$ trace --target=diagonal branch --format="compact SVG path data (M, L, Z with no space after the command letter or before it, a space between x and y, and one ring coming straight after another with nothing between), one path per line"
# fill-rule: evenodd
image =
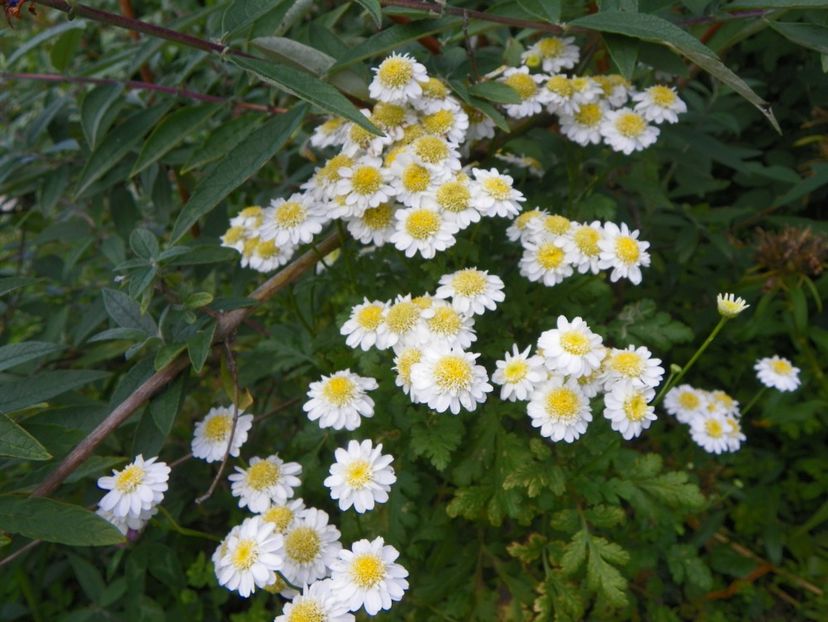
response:
M108 415L92 432L71 451L55 470L33 491L32 496L45 496L51 493L81 464L92 454L96 447L147 401L176 378L189 364L188 356L183 355L150 377ZM219 319L213 345L223 343L258 306L292 283L317 263L319 253L326 255L343 243L338 233L333 233L312 249L296 259L260 286L249 296L259 304L252 307L237 309L225 314Z

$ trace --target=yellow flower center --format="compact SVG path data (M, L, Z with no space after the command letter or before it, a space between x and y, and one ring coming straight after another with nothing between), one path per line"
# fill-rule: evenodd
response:
M241 226L236 226L228 229L225 233L223 237L223 242L226 244L234 244L241 240L245 235L245 228Z
M278 482L280 474L280 470L279 466L268 460L262 460L253 465L248 469L246 478L248 486L254 490L261 491L274 485Z
M568 98L573 95L574 91L569 79L565 76L561 75L554 75L546 83L545 88L563 98Z
M380 125L388 128L401 126L405 122L406 116L406 112L404 107L398 105L382 102L378 102L374 107L372 114L372 119Z
M396 362L396 370L402 378L406 384L410 384L411 378L411 367L422 359L422 351L416 348L408 348L399 355Z
M537 208L532 210L528 211L521 214L515 219L515 225L518 230L524 230L528 223L540 214L540 212Z
M443 109L428 115L422 118L421 122L428 133L442 135L447 133L453 128L455 121L454 113L451 110Z
M603 117L603 112L601 106L596 103L581 104L579 111L575 113L575 120L581 125L588 127L594 127L600 124Z
M774 372L777 374L785 376L790 375L793 369L792 365L788 361L784 360L773 360L770 365Z
M451 285L457 294L464 296L476 296L485 292L487 285L486 275L482 272L474 269L465 269L456 273L452 278Z
M348 403L353 397L356 391L356 387L353 381L347 377L343 376L336 376L327 380L322 389L322 392L327 401L337 406L342 406Z
M615 126L619 133L625 137L630 138L635 138L641 135L646 130L646 124L643 118L639 114L632 112L627 112L618 116L615 122Z
M266 241L257 241L254 252L255 254L264 259L272 259L278 257L281 253L281 249L276 245L274 240L268 240Z
M234 567L240 570L249 570L258 559L259 555L258 548L255 541L250 539L244 539L239 541L231 557L231 560Z
M426 132L425 128L420 124L414 124L404 128L403 133L403 138L399 142L403 144L403 145L412 143L417 139L424 136Z
M677 401L682 408L688 410L696 410L700 406L701 402L697 394L690 391L684 391L678 395Z
M717 401L727 410L731 410L736 405L732 397L724 391L718 390L712 393L713 398Z
M285 533L294 517L294 513L288 506L273 506L266 511L262 516L263 520L274 524L278 533Z
M447 159L449 155L449 150L448 146L444 140L436 136L421 136L415 140L413 146L415 154L424 162L431 164L437 164Z
M361 588L368 589L379 583L385 576L385 566L381 559L377 556L372 554L364 554L355 557L351 566L350 573L354 583Z
M422 192L428 188L431 180L431 174L426 168L417 164L409 164L403 171L401 178L402 183L405 189L410 192Z
M260 243L260 239L257 237L246 238L243 244L242 252L244 256L249 257L255 253ZM275 244L272 245L275 247Z
M355 317L356 322L362 329L371 331L376 330L383 320L383 314L384 308L379 305L369 305L358 311Z
M541 61L541 56L535 53L531 52L525 56L524 63L527 67L532 68L536 68L540 65Z
M412 298L412 303L416 305L423 310L431 308L433 301L430 295L426 294Z
M343 154L339 154L329 159L323 167L319 170L318 174L320 178L328 182L334 182L340 179L339 170L342 168L349 167L353 164L353 160L349 157Z
M669 87L658 85L649 88L647 91L654 103L659 106L667 108L672 106L676 101L676 93Z
M734 417L730 416L725 419L725 421L728 427L727 433L731 436L734 436L741 433L741 426L738 420Z
M294 604L288 617L286 622L325 622L328 618L326 612L315 602L309 600Z
M118 474L115 479L115 488L121 493L126 494L134 492L143 481L146 474L143 468L134 464L127 467Z
M398 144L398 145L387 150L384 159L384 163L386 167L390 167L394 162L400 154L404 152L406 148L406 144Z
M462 320L458 313L450 307L446 306L437 308L433 317L427 321L430 330L434 333L439 335L450 336L457 335L460 331L462 327Z
M577 229L573 235L573 239L578 249L585 255L589 257L597 256L600 252L598 243L601 237L600 232L593 228L586 226L582 226Z
M344 123L344 119L337 117L328 120L323 123L320 127L321 132L324 134L329 135L341 127Z
M515 73L507 77L502 81L517 92L522 101L524 101L533 97L537 94L538 87L535 81L529 74L523 73Z
M647 402L641 394L637 393L624 402L623 407L624 412L628 420L632 422L638 422L644 419L647 411Z
M437 385L444 391L451 390L466 389L471 385L472 379L472 367L466 359L460 356L450 355L446 355L439 359L436 364L434 370L434 375Z
M577 93L581 93L589 87L591 83L590 79L585 77L575 77L571 79L571 83L573 90Z
M438 79L432 77L421 84L423 94L427 97L442 99L448 96L449 92L446 86Z
M482 184L487 193L498 200L504 200L509 198L512 191L512 188L510 184L500 176L492 176L485 179Z
M538 249L536 255L539 265L545 270L553 270L559 267L563 262L565 255L563 249L556 245L549 243L544 243Z
M215 442L223 441L228 438L232 425L232 415L216 415L209 419L205 424L203 428L203 435L208 441Z
M705 422L705 430L708 436L712 438L717 439L722 437L724 433L724 429L719 420L715 419L710 419Z
M633 351L621 351L612 356L609 363L612 370L623 376L630 377L634 377L639 375L643 372L644 364L640 355Z
M287 556L293 561L302 564L306 564L314 560L319 553L321 541L317 531L309 527L297 527L285 536L284 545Z
M376 193L382 185L382 177L380 172L377 168L370 166L363 166L354 170L352 178L352 186L355 193L362 195L370 195Z
M350 140L363 148L367 148L375 136L362 127L354 124L350 129L349 134Z
M559 56L563 52L565 47L564 42L557 38L551 37L549 38L543 38L536 43L536 48L543 57L549 59Z
M564 235L569 229L571 225L571 221L567 218L561 215L557 215L553 214L545 217L544 222L544 226L545 230L554 235Z
M360 489L367 485L372 479L373 474L370 464L364 460L358 459L350 463L345 470L345 480L348 485L355 489Z
M561 333L560 340L562 348L568 353L581 356L590 352L591 346L589 338L581 332L574 330Z
M369 208L363 213L362 220L367 227L374 230L380 230L389 227L393 219L394 209L390 203L385 203L373 208Z
M413 78L413 69L411 61L400 57L390 57L383 61L379 66L377 75L381 83L385 86L391 88L401 88L408 84Z
M526 377L529 367L526 361L522 359L513 359L506 363L503 369L504 380L505 379L507 383L518 383Z
M616 254L620 260L626 264L632 264L639 260L640 252L638 242L633 238L626 236L620 236L615 240Z
M441 222L440 217L436 212L424 209L412 211L408 216L405 223L405 230L414 240L426 240L434 236L439 230Z
M718 305L719 312L729 317L733 317L739 314L744 308L743 302L734 300L722 299Z
M571 421L577 418L580 401L578 395L571 389L564 387L560 387L551 390L546 397L546 411L550 418L567 421Z
M468 115L470 123L474 124L483 122L487 116L476 108L463 104L462 107L464 111Z
M275 219L278 224L283 227L294 227L305 221L306 215L306 209L298 202L290 201L282 204L277 207L274 214Z
M412 302L406 301L396 303L390 308L386 315L385 322L392 332L398 334L404 334L411 330L417 323L420 317L420 310L418 306Z
M436 193L436 199L441 208L449 212L455 213L460 212L468 208L471 197L470 191L468 187L465 183L458 181L451 181L443 184L439 187Z

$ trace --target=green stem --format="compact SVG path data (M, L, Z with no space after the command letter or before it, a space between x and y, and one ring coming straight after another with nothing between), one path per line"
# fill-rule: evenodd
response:
M709 346L724 326L728 319L722 316L707 338L696 351L686 365L682 367L680 371L669 378L662 387L653 404L655 406L660 403L664 396L671 387L677 385L699 358L702 354Z
M762 386L744 408L741 413L742 416L746 415L765 393L768 387Z
M221 542L221 538L213 535L180 526L165 507L159 505L158 508L160 512L169 522L174 530L182 535L187 536L205 539L216 542Z
M338 220L336 224L340 237L342 241L341 250L345 263L349 278L349 288L354 293L356 293L356 283L351 254L351 248L346 244L347 234L344 226L341 220Z

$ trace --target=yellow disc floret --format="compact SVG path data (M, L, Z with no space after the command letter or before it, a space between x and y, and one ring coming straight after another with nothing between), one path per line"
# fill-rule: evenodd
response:
M641 135L646 130L646 123L641 115L634 112L625 112L618 116L615 121L615 126L619 133L625 137L630 138L635 138Z
M274 485L278 482L280 475L280 470L279 466L268 460L262 460L250 466L247 472L246 481L249 487L256 491L260 491L268 488Z
M547 413L549 417L557 420L570 421L577 418L580 405L580 400L577 394L573 390L566 387L559 387L550 390L546 397L545 404Z
M407 85L413 79L413 67L411 61L398 56L391 56L383 61L380 65L377 71L377 75L381 83L385 86L391 88L401 88Z
M650 96L653 102L658 106L668 108L674 105L676 101L676 93L669 87L659 85L648 88L647 92Z
M350 402L356 392L357 387L351 379L345 376L336 376L327 380L321 389L324 396L328 401L336 406L342 406Z
M512 190L511 185L504 179L500 176L492 176L484 179L482 185L486 192L497 200L505 200L510 197Z
M471 364L464 358L460 356L451 355L447 355L440 358L435 365L434 370L434 375L435 381L439 388L445 391L454 390L467 389L471 384L473 376Z
M540 266L545 270L553 270L561 266L564 260L565 256L563 249L556 245L551 243L544 243L539 246L536 255L537 260Z
M364 554L355 557L351 565L350 572L351 577L355 584L361 588L368 589L378 584L385 576L385 566L382 560L378 556L371 554Z
M441 135L448 133L454 127L455 121L455 115L450 109L442 109L434 113L425 116L420 120L426 131L432 134Z
M284 546L287 556L293 561L302 564L306 564L314 560L319 555L321 541L318 533L313 528L307 527L297 527L289 532L285 537L284 542Z
M770 365L774 372L779 375L786 376L790 375L793 370L792 366L788 361L779 359L771 361Z
M285 532L294 518L294 513L288 506L273 506L265 511L261 518L262 519L275 525L277 533L285 533Z
M441 208L449 212L456 213L461 212L468 208L471 198L471 193L467 184L460 181L450 181L441 185L436 192L436 199Z
M527 375L529 368L528 363L522 359L513 359L506 363L503 369L503 376L506 382L514 384L523 380Z
M365 307L358 311L355 317L355 321L362 329L372 331L376 330L383 321L384 308L380 305L372 304Z
M216 415L208 420L203 427L203 434L206 439L212 442L224 441L229 435L232 425L232 416L228 415Z
M412 302L408 301L402 301L395 304L388 310L385 320L386 324L392 332L399 334L403 334L414 328L420 318L420 308Z
M626 377L632 377L640 375L644 369L644 362L639 354L633 351L622 351L613 355L609 362L610 368L615 372Z
M288 201L276 207L274 214L274 218L280 227L294 227L302 223L306 218L306 210L302 204L296 201Z
M344 478L346 482L351 488L360 489L367 485L372 479L372 472L371 465L365 460L358 459L350 463L345 469Z
M589 353L591 346L589 338L582 332L576 330L564 331L560 336L560 342L563 349L568 353L580 356Z
M248 539L244 539L239 541L231 557L232 564L236 569L243 570L249 570L255 564L259 557L258 548L254 540Z
M127 467L118 474L115 478L115 488L121 493L126 494L134 492L144 480L146 474L143 468L135 464Z
M355 193L362 195L370 195L376 193L382 185L382 176L380 172L377 168L370 166L362 166L354 170L352 178L352 186Z
M487 279L485 274L479 270L471 269L466 269L456 272L451 280L451 285L457 294L464 296L478 296L485 292L487 285Z
M596 103L589 103L581 105L579 110L575 114L575 120L581 125L588 127L594 127L600 124L603 118L603 111L600 105Z
M626 264L632 264L638 261L640 256L640 252L638 243L635 239L628 236L620 236L615 240L616 254L619 259Z
M441 222L440 217L436 212L424 209L419 209L410 213L406 219L405 224L405 230L412 239L419 240L426 240L431 238L439 231Z
M329 619L327 613L322 609L318 603L311 600L294 603L286 622L325 622Z
M624 402L623 407L624 412L627 419L632 422L638 422L644 420L647 410L647 403L643 395L639 393L637 393Z
M436 309L433 317L427 320L428 325L430 330L437 335L448 336L458 335L463 325L462 319L458 313L454 309L449 306L443 306Z
M536 95L538 90L536 82L529 74L517 72L503 79L503 82L517 92L522 101L530 99Z
M413 145L414 153L424 162L430 164L438 164L448 158L450 154L449 147L443 139L437 136L421 136L414 141Z
M428 169L417 164L411 163L402 171L401 179L403 187L409 192L421 192L427 189L431 181L431 175Z
M595 228L587 226L577 228L573 235L573 239L578 249L585 255L589 257L599 256L600 250L598 243L602 235Z

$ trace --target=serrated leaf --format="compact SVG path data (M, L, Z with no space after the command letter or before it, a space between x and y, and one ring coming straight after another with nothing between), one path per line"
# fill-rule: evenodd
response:
M83 507L64 503L46 498L27 498L9 495L0 495L0 529L30 538L74 546L99 546L119 544L125 541L124 536L109 522Z
M468 90L470 95L478 97L501 104L519 104L521 100L520 96L515 89L502 82L489 81L471 85Z
M411 429L411 439L410 446L414 454L418 456L425 456L437 470L443 471L449 463L452 453L460 444L463 437L464 427L462 422L459 418L432 414L425 420L414 425Z
M154 234L148 230L143 228L139 228L132 231L129 238L129 243L131 248L135 254L144 259L149 260L153 259L159 254L159 246L158 241Z
M626 305L618 315L617 321L610 326L611 333L621 343L631 340L653 347L659 350L668 350L675 344L692 342L694 334L688 326L679 321L672 318L668 313L658 310L656 302L650 299L644 299Z
M685 544L675 544L667 551L666 558L669 570L674 580L678 583L690 583L702 591L707 591L711 589L713 584L713 579L711 571L697 553L695 547Z
M545 551L547 543L547 538L541 534L535 533L531 533L525 542L513 542L507 546L507 552L512 556L526 564L529 564L541 558Z
M575 533L569 543L565 546L563 554L561 557L561 569L564 574L569 575L576 573L586 560L587 552L587 543L590 535L583 528Z
M587 565L587 583L590 588L604 598L611 605L615 607L624 607L628 601L626 593L627 582L615 566L626 564L629 560L629 554L618 545L598 536L590 536L588 540L589 555Z
M0 347L0 371L12 368L29 361L35 360L64 349L61 345L52 343L36 341L21 342Z
M772 111L770 104L757 95L745 81L724 65L715 53L700 41L674 24L656 15L623 11L608 11L585 16L572 21L569 25L588 29L624 35L661 44L673 49L728 86L755 106L768 120L777 132L781 132L779 125Z
M176 220L172 236L172 242L178 241L199 219L210 211L230 193L254 174L282 148L304 118L306 107L301 105L284 114L271 117L253 135L246 138L229 152L224 160L205 175L195 187L189 199Z
M158 334L158 329L154 320L147 314L143 314L137 301L120 291L106 288L102 292L104 305L108 315L119 327L140 330L150 336Z
M6 413L22 409L47 400L67 392L108 376L108 372L93 370L58 370L41 372L29 377L0 384L0 413Z
M471 486L459 489L455 492L453 497L446 507L447 514L451 517L456 517L460 516L469 520L477 520L483 514L490 497L490 493L488 487L478 486Z
M562 494L565 481L563 473L559 467L541 462L526 460L521 462L508 474L503 483L503 487L507 490L518 487L525 488L527 495L531 498L536 497L545 490L549 490L557 495Z
M145 142L129 175L133 177L161 158L178 145L188 136L204 124L224 106L214 104L202 104L204 105L186 107L178 110L165 117L152 131Z
M588 522L596 527L604 529L614 527L620 524L625 520L626 516L622 508L616 506L600 505L590 507L586 510L585 515Z
M43 445L23 428L3 414L0 414L0 456L3 456L27 460L47 460L52 457Z
M196 332L193 336L188 339L187 344L188 353L193 369L196 373L200 373L206 360L210 353L216 326L216 322L210 322L210 324L205 328Z

